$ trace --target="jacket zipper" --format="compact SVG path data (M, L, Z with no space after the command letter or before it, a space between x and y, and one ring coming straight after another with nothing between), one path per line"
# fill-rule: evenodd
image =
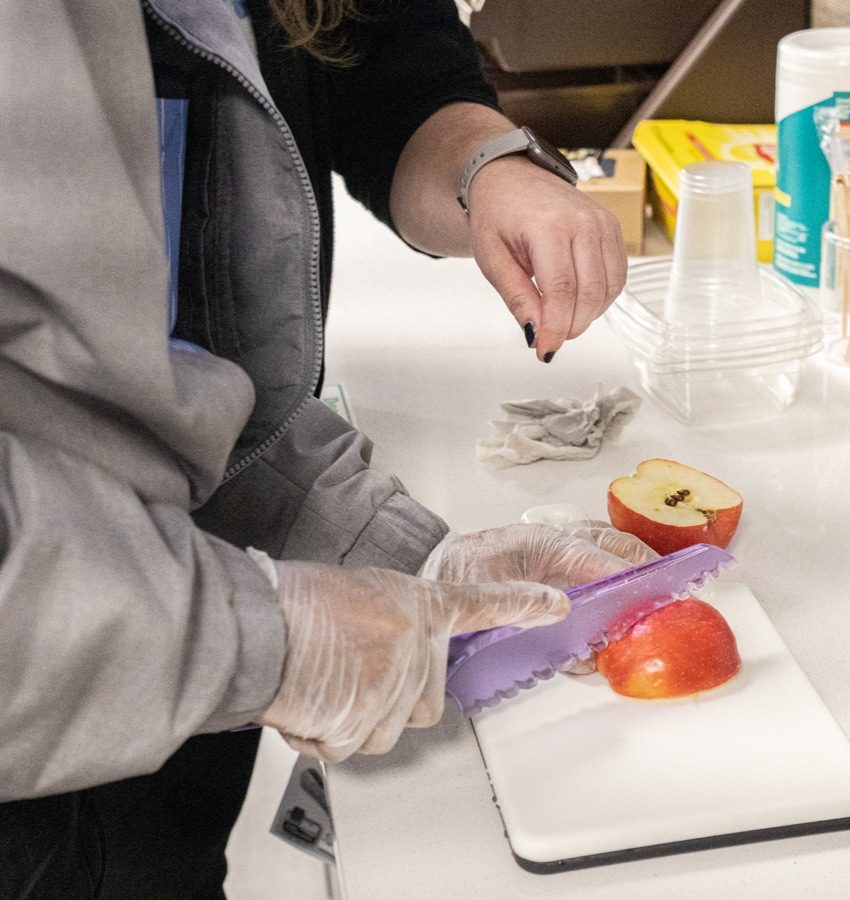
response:
M222 478L222 483L228 481L258 458L279 439L295 419L303 412L315 390L320 375L324 334L322 325L321 296L319 273L320 228L318 206L310 180L296 143L287 123L280 113L255 86L252 82L226 60L190 42L170 23L161 17L148 0L141 0L142 9L160 28L185 49L222 69L237 81L267 112L283 135L305 193L310 213L312 235L310 277L310 301L316 351L309 387L305 397L280 426L248 454L226 470Z

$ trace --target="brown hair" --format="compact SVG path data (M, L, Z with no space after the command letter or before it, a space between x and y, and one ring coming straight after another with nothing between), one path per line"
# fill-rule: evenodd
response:
M319 60L342 65L351 64L355 59L341 38L335 33L343 21L354 13L357 0L268 0L271 10L288 37L291 46L301 48Z

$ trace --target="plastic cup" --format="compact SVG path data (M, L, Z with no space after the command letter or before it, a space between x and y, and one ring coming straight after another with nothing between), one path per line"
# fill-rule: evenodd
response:
M750 168L744 163L729 161L707 161L688 165L681 171L678 207L670 279L664 305L664 318L671 324L708 326L747 317L759 306L761 298L756 253L752 176Z

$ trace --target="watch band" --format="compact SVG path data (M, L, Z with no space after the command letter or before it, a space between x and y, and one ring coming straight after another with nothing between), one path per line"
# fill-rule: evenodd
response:
M485 165L501 157L518 153L526 153L533 162L547 169L572 184L576 184L577 176L570 162L553 148L545 147L528 127L522 127L492 139L483 144L465 166L461 178L458 200L465 213L469 213L468 194L472 181Z

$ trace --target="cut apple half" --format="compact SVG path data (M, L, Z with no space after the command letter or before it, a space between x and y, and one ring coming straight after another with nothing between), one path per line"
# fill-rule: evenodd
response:
M615 528L635 535L660 554L667 554L697 543L709 543L721 547L728 546L738 526L744 500L737 491L718 479L704 472L671 460L657 458L640 462L633 475L617 478L608 487L608 512L611 523Z
M656 699L688 696L712 689L730 680L741 669L741 660L733 632L723 616L712 605L693 598L687 598L650 613L620 639L609 643L607 647L596 654L597 669L608 681L614 691L625 696L642 699Z

